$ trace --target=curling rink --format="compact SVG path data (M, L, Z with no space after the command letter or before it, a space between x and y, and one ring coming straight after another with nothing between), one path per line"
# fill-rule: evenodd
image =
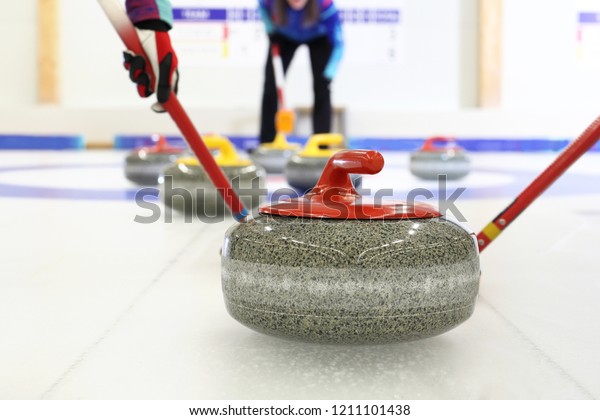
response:
M469 320L447 333L425 340L389 345L363 346L323 345L289 341L259 334L237 323L226 313L221 290L219 253L224 232L235 222L230 219L220 223L186 222L175 213L169 224L164 217L152 224L136 223L135 217L149 214L133 200L139 188L125 179L122 169L126 151L0 152L0 378L0 399L497 399L600 399L600 316L597 311L600 300L600 153L588 153L481 254L482 279L475 311ZM473 169L469 177L448 183L449 191L466 188L454 205L477 233L557 156L549 153L471 153ZM365 179L365 188L393 188L398 199L417 187L430 188L436 197L428 202L438 205L437 183L423 182L409 174L407 153L387 152L384 172ZM286 186L283 177L270 176L270 189Z

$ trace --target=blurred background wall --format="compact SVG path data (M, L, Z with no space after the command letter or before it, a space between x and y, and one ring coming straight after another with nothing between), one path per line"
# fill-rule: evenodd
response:
M581 13L600 12L600 0L380 0L373 2L337 0L338 9L345 10L370 7L400 10L400 21L393 25L368 25L355 22L345 25L347 47L346 56L333 86L334 104L347 109L348 134L352 136L395 137L440 134L471 136L573 136L596 115L600 107L600 35L596 33L599 25ZM0 56L3 64L0 68L4 88L0 96L0 133L78 133L94 141L108 141L117 133L177 132L167 115L156 115L147 110L151 102L138 98L121 65L121 43L95 0L29 0L6 3L0 19ZM257 134L263 68L266 55L266 39L259 22L246 22L248 34L242 38L253 54L244 59L196 63L182 46L180 98L201 130L251 136ZM290 70L288 80L288 101L291 106L310 106L312 99L307 51L300 50ZM497 49L497 103L486 103L481 84L483 60L490 49ZM56 48L53 79L40 82L40 65L45 56L40 46L49 47L42 38L53 21L57 31L56 39L47 41ZM173 0L176 7L214 7L255 8L256 0ZM482 48L482 35L495 19L501 26L497 34L499 46ZM54 83L55 97L49 100L40 99L41 83ZM378 49L394 45L393 59L384 60ZM237 46L234 32L228 42L233 55ZM181 31L172 35L181 40L190 34ZM500 10L500 15L489 15L492 10ZM55 10L56 19L47 11Z

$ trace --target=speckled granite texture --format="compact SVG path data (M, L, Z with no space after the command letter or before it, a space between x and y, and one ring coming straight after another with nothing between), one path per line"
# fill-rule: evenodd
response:
M304 193L313 188L319 180L324 169L330 158L326 157L321 158L313 157L305 157L294 155L288 162L285 168L285 173L288 184L300 193ZM361 184L362 176L352 173L351 178L355 187L359 188Z
M250 156L253 161L263 167L269 173L274 173L279 174L284 172L287 162L296 152L293 150L276 149L258 148L251 153Z
M229 210L225 204L222 197L212 184L211 180L201 166L176 165L165 168L163 181L160 189L160 193L166 206L201 218L209 218L216 215L230 214ZM243 167L229 166L221 168L244 204L249 209L258 207L266 196L266 171L261 167L255 164Z
M180 157L185 153L177 154L155 153L148 153L141 155L135 152L126 157L125 162L125 174L126 178L135 183L142 185L157 185L159 179L166 167L175 162Z
M419 339L443 333L466 320L473 311L478 289L480 273L478 252L473 236L457 225L443 219L420 219L389 221L331 220L305 219L260 215L246 223L233 226L226 234L222 260L222 284L226 305L231 315L241 323L258 331L278 336L325 343L381 343Z
M430 180L437 180L439 175L446 175L447 179L459 179L467 175L470 171L471 167L470 160L465 151L460 150L456 151L421 151L413 153L410 158L410 170L412 174L420 178Z

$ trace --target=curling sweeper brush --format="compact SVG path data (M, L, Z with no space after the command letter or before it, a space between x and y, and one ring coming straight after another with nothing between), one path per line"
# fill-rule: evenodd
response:
M255 150L250 155L253 161L264 167L268 173L282 173L289 158L299 149L299 145L287 143L286 135L292 133L295 119L294 112L286 107L284 91L285 78L282 60L280 54L279 46L276 44L272 44L271 54L275 78L278 102L278 109L275 122L276 130L276 136L273 142L262 144Z

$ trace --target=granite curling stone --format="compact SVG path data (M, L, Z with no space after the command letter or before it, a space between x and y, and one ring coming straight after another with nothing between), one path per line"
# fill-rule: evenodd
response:
M344 140L342 134L317 134L310 137L304 149L300 152L294 155L288 160L285 170L286 179L289 185L301 194L303 194L312 189L318 181L327 163L332 156L343 147ZM360 175L353 174L352 179L356 188L360 187L361 181Z
M296 153L299 148L298 144L291 144L287 142L284 134L278 133L275 139L272 143L265 143L250 153L250 158L265 169L269 173L279 174L284 172L286 164L291 157Z
M125 166L125 175L128 180L140 185L157 185L164 169L178 159L186 154L186 149L169 145L165 137L161 136L152 136L155 141L156 145L152 147L144 147L135 150L126 157Z
M480 278L479 256L474 233L443 217L434 208L424 204L408 204L403 202L369 203L363 201L352 185L349 173L374 174L383 168L383 157L375 151L342 151L332 157L314 189L303 197L260 208L258 215L230 228L226 234L222 252L222 285L226 306L230 315L241 323L259 332L281 337L321 343L366 344L406 341L434 336L450 330L469 318L474 309Z
M471 167L470 160L465 150L457 145L453 139L442 137L433 137L426 140L422 148L410 155L410 170L412 174L422 179L429 180L437 180L439 176L445 175L449 180L459 179L467 175L470 171Z
M196 158L189 157L180 159L165 169L160 192L166 206L198 217L203 219L230 213L220 193L214 186L210 178ZM238 195L247 209L257 208L266 196L266 171L260 166L255 164L250 160L241 158L237 153L234 146L227 138L216 135L208 135L203 138L208 149L217 151L215 159L220 168L231 183L234 190Z

